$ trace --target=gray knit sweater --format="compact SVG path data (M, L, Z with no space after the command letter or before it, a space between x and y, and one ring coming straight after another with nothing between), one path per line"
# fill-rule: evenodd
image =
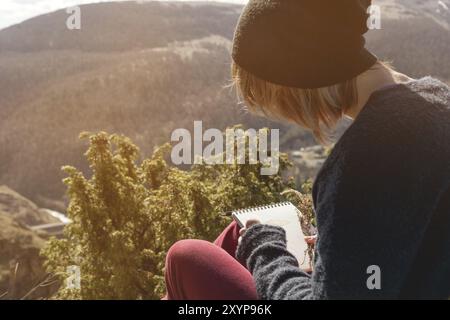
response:
M384 89L374 93L355 121L338 142L317 177L313 190L313 195L318 227L314 273L310 275L300 270L295 258L287 252L285 234L282 228L265 225L255 225L246 232L237 251L237 258L245 263L255 279L258 294L261 299L434 299L446 299L450 297L450 88L436 79L428 77L422 79Z

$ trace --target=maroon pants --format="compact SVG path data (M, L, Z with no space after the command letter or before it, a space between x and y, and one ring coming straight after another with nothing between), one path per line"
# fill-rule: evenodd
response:
M172 300L256 300L257 295L253 279L249 271L234 258L239 236L239 226L233 221L213 243L200 240L183 240L176 243L170 248L166 258L165 277L167 292L165 299Z

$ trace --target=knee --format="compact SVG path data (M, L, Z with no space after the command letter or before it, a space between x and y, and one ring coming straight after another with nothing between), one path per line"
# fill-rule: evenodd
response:
M187 265L200 254L201 249L204 245L205 241L199 240L181 240L172 245L167 254L166 259L166 266Z

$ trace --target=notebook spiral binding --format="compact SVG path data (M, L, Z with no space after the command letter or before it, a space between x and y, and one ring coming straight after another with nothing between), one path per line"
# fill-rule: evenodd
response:
M235 214L241 214L255 212L261 210L265 210L280 207L288 205L291 205L291 202L287 201L283 202L260 206L252 207L243 209L236 211L232 212Z

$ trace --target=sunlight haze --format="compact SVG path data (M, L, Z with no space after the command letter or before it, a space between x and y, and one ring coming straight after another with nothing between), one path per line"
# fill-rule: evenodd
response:
M119 1L117 0L76 0L3 0L0 7L0 29L19 23L36 16L72 6L77 5L91 3L106 2ZM243 3L248 2L245 0L224 0L216 2ZM147 2L144 0L138 0L137 2ZM191 1L189 0L180 0L183 1Z

